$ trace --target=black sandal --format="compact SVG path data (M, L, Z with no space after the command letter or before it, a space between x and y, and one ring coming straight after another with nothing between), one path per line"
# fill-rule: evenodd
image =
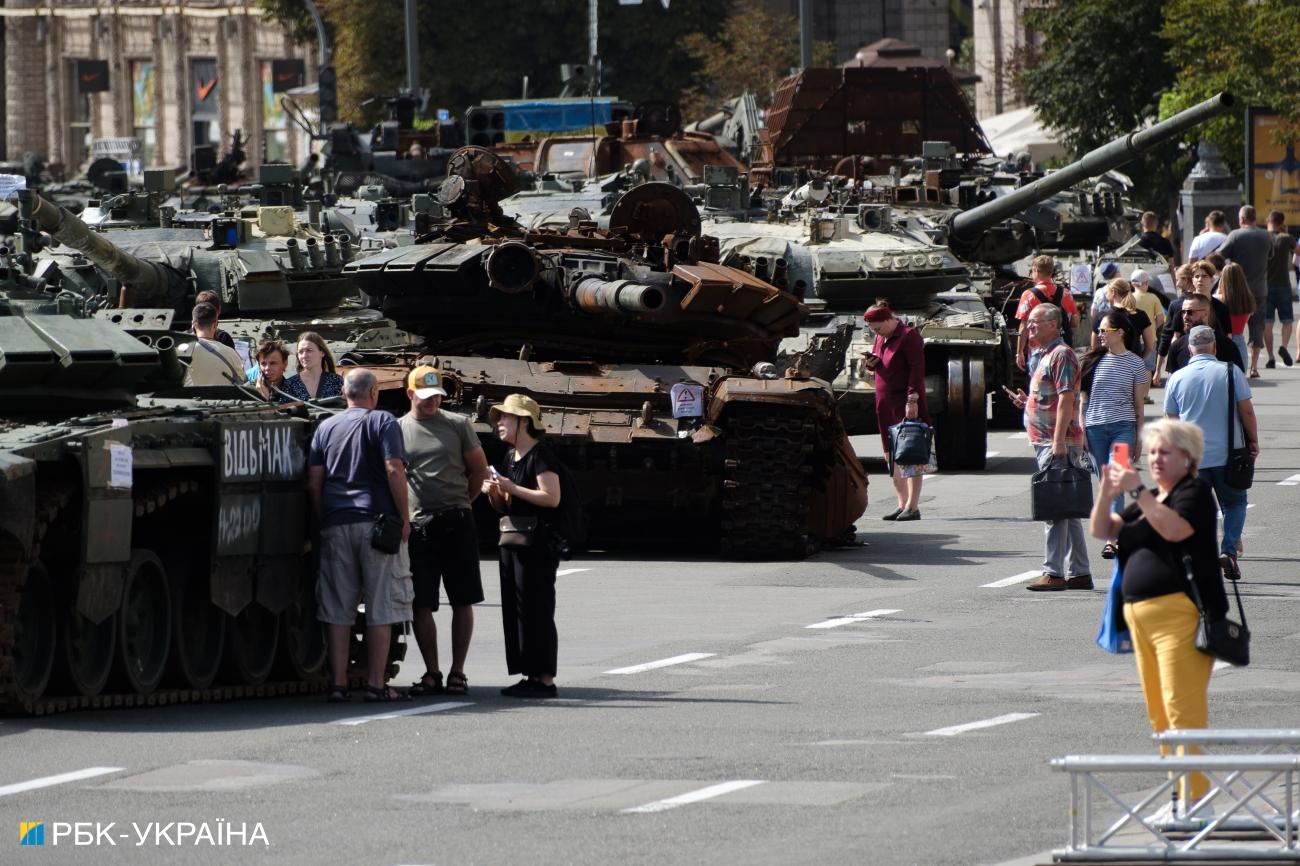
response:
M410 696L387 686L381 687L376 687L366 686L363 700L368 703L381 702L405 702L411 700Z
M350 691L347 687L339 686L332 686L328 694L327 699L327 703L347 703L351 701Z
M453 695L468 695L469 682L465 674L460 671L452 671L447 675L445 693Z
M443 683L443 675L439 671L432 674L427 674L409 688L407 694L412 697L423 697L440 695L446 693Z

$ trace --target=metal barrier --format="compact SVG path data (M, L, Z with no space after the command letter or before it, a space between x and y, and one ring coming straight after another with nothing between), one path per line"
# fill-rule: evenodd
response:
M1056 862L1300 861L1300 834L1297 830L1295 792L1300 773L1300 755L1189 755L1172 757L1119 755L1115 756L1073 756L1051 760L1052 768L1071 773L1069 845L1052 853ZM1195 805L1203 818L1188 821L1186 828L1165 829L1160 822L1142 814L1160 802L1167 802L1182 776L1196 772L1205 774L1211 782L1212 792ZM1099 775L1113 773L1129 775L1139 773L1164 775L1164 781L1134 805L1127 804ZM1211 836L1226 831L1225 822L1243 811L1254 817L1249 828L1263 838L1227 840ZM1103 810L1094 801L1094 791L1118 807L1120 817L1097 834L1093 829ZM1278 810L1264 792L1281 780L1285 805ZM1128 826L1134 838L1116 838Z
M1168 747L1194 747L1206 754L1223 754L1218 750L1209 747L1226 746L1248 747L1252 754L1263 755L1273 754L1290 755L1300 754L1300 729L1185 729L1161 732L1153 735L1155 742ZM1194 831L1202 823L1197 814L1220 790L1216 787L1200 802L1186 805L1182 815L1162 823L1162 829L1181 831ZM1285 825L1285 813L1280 805L1266 793L1261 792L1257 798L1263 805L1264 818L1277 827ZM1250 816L1238 815L1223 822L1220 830L1234 832L1248 832L1260 830L1259 822ZM1225 779L1231 789L1237 785L1247 785L1249 780L1244 774L1234 774ZM1292 811L1289 816L1293 825L1300 822L1300 812Z

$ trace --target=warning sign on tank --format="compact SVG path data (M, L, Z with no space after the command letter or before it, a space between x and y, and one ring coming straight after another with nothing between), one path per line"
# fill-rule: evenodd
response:
M704 413L704 386L696 383L683 382L672 386L670 393L674 418L702 417Z

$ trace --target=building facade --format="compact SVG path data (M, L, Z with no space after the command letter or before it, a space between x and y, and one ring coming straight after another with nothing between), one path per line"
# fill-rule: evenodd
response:
M971 0L811 0L815 40L832 42L835 46L835 63L839 64L854 57L860 48L884 38L894 38L920 47L923 56L945 61L948 49L958 51L962 40L970 31ZM764 0L768 9L774 13L798 18L800 0Z
M973 11L974 43L974 71L980 79L976 86L976 113L978 118L986 118L1027 106L1013 85L1018 60L1041 36L1026 28L1024 17L1026 11L1043 5L1042 0L976 0Z
M186 0L161 4L147 0L120 0L104 6L91 0L66 0L38 5L36 0L4 0L0 15L4 30L3 95L0 116L4 131L4 159L17 162L30 152L41 156L56 175L76 176L95 155L123 156L128 147L138 167L158 166L188 168L194 147L211 144L219 154L228 151L233 131L241 131L249 164L305 160L311 139L291 123L279 100L286 89L315 79L315 46L295 43L283 26L265 19L252 0Z

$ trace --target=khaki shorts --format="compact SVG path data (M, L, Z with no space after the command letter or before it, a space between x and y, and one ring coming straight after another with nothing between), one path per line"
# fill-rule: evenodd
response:
M370 546L371 525L368 521L325 527L321 531L320 574L317 584L318 619L327 624L350 625L355 621L358 602L364 602L367 625L374 626L410 621L414 593L406 543L396 554L384 554Z

